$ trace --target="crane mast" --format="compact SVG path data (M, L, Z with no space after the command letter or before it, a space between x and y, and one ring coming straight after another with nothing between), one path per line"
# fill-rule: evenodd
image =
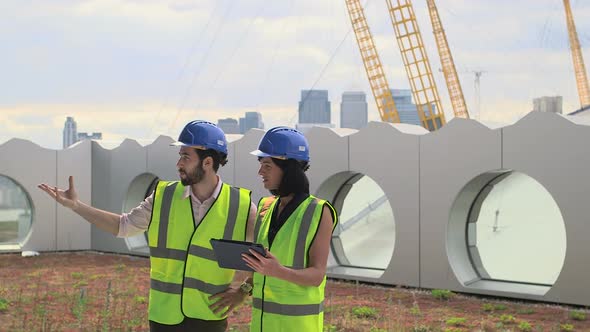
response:
M572 12L569 0L563 0L565 8L568 31L569 36L569 40L573 61L575 75L580 102L581 109L590 106L590 90L586 71L582 53L580 44L576 30Z
M367 75L376 104L381 117L382 121L386 122L399 123L399 115L386 79L378 53L374 43L373 38L368 26L364 12L359 0L346 0L346 3L349 15L356 38Z
M465 118L469 119L469 115L462 89L451 52L448 43L437 8L434 0L427 0L431 21L441 63L442 69L444 75L455 117Z
M412 4L410 0L386 0L399 47L409 81L414 101L416 104L419 116L423 126L431 131L438 129L446 123L444 114L428 58L424 46L421 34L417 23Z

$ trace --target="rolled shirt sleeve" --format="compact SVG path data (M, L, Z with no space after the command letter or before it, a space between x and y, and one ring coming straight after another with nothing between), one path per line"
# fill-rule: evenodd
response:
M120 218L119 228L119 232L116 237L122 238L134 236L143 232L147 230L150 222L152 209L153 205L153 193L140 203L140 205L134 208L128 213L123 213Z

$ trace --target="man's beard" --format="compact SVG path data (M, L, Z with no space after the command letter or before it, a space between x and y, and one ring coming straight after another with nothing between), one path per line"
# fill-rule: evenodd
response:
M204 179L205 175L205 172L200 162L199 163L195 168L193 172L185 172L186 178L182 179L181 180L182 185L186 186L196 184L200 182Z

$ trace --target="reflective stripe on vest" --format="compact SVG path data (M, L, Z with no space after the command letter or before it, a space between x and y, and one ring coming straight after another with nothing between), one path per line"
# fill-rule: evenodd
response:
M215 294L223 291L227 289L230 285L230 283L227 284L217 285L210 284L200 280L188 277L184 277L184 287L198 290L204 293L211 294Z
M301 269L305 268L304 264L304 260L306 256L306 247L305 249L306 239L308 234L311 226L313 217L318 201L314 198L310 203L305 211L299 230L294 255L293 262L293 269Z
M252 304L254 308L262 310L264 307L264 312L289 316L294 316L317 315L323 311L323 301L318 304L281 304L273 302L264 301L264 305L262 300L258 298L253 298Z

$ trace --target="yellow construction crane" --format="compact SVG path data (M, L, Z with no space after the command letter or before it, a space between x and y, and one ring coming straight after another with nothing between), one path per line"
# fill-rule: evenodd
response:
M563 0L565 8L570 46L572 55L575 74L581 109L583 109L590 106L590 90L586 71L581 48L575 26L572 12L569 0Z
M399 115L396 107L377 51L365 17L364 12L359 0L346 0L348 11L364 65L375 101L382 120L385 122L400 123Z
M469 118L469 115L465 100L453 59L437 8L435 4L434 0L427 0L433 31L437 45L443 73L444 75L455 117Z
M419 116L424 127L432 131L441 128L446 122L436 85L433 77L431 68L414 12L412 4L410 0L386 0L396 37L409 81L414 101L417 106Z

